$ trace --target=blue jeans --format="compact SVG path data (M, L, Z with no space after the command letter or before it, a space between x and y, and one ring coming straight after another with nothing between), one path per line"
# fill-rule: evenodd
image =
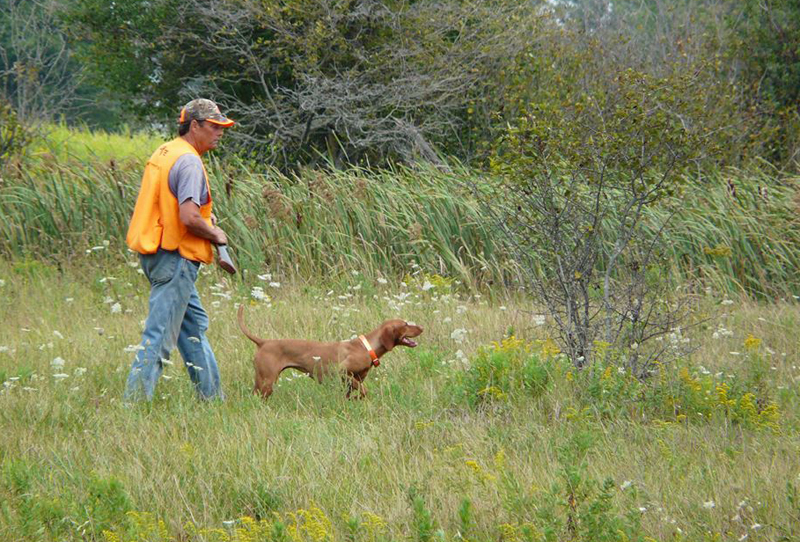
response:
M151 285L149 309L141 344L130 370L124 395L125 400L152 399L156 384L163 371L163 360L169 360L171 350L177 345L198 395L203 399L223 399L217 362L205 334L209 323L208 317L201 304L195 285L200 263L184 259L178 252L159 249L156 254L140 255L141 266Z

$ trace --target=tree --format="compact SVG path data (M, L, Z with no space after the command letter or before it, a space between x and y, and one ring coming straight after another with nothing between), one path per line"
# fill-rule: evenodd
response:
M800 0L747 0L743 5L743 16L734 27L740 32L739 53L749 81L754 91L755 101L762 115L774 120L775 132L771 148L767 148L767 156L779 164L794 164L795 169L800 169Z
M54 117L68 114L76 108L75 97L82 80L81 71L74 63L65 35L60 30L55 3L45 0L6 0L0 4L0 96L11 104L20 120L27 124L35 124Z
M239 148L266 162L281 165L312 163L325 157L338 164L365 162L376 165L392 161L437 161L443 153L468 159L476 154L479 142L487 140L505 95L505 69L529 47L540 19L535 1L493 0L384 1L372 0L219 0L119 0L113 4L101 0L77 0L67 15L74 39L82 43L83 59L92 66L97 81L128 97L136 112L175 117L178 105L204 93L222 103L241 126L230 135Z
M672 296L669 264L662 258L663 235L670 219L655 225L644 220L646 211L656 205L676 210L686 186L686 174L708 157L710 129L697 121L701 112L696 72L676 74L667 80L630 69L619 69L587 91L579 85L565 85L562 95L528 106L498 145L491 166L498 179L495 185L474 187L522 269L526 283L547 308L559 331L561 347L578 367L591 362L599 340L626 353L628 367L638 376L647 375L656 359L662 360L671 341L653 341L676 332L687 313L687 298ZM569 75L560 65L560 74ZM602 48L594 52L603 57Z

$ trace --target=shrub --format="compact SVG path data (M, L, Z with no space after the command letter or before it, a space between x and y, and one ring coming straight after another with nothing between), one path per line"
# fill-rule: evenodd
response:
M539 397L546 391L550 382L549 372L537 353L533 352L533 345L511 335L502 341L493 343L490 347L481 349L469 368L461 377L460 389L469 404L474 407L507 400L512 394L525 394L532 397Z

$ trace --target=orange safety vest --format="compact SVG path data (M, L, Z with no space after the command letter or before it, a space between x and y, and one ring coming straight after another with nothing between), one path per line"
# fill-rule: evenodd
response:
M169 171L180 156L190 153L200 157L194 147L179 137L162 145L155 151L146 164L139 193L127 233L126 242L131 249L141 254L154 254L160 247L166 250L178 250L181 255L189 260L211 263L213 259L211 241L191 234L180 219L178 199L169 188ZM200 207L200 215L210 226L212 206L210 187L207 174L203 166L209 197L208 202Z

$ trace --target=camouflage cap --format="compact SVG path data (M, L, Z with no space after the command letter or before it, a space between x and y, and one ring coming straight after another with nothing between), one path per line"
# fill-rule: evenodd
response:
M234 126L234 121L222 115L218 107L213 101L207 99L199 98L189 102L182 108L179 123L181 124L189 120L208 121L226 127Z

